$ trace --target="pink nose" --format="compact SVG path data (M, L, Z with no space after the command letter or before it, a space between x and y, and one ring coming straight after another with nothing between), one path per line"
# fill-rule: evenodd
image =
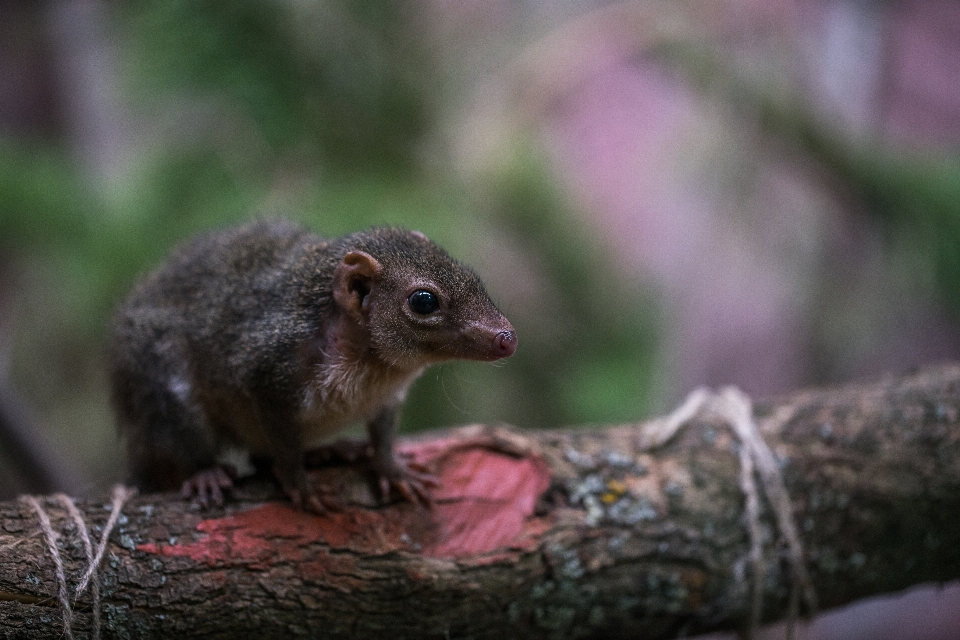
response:
M496 335L493 341L491 356L496 359L508 357L514 354L517 348L518 342L515 332L511 331L503 331Z

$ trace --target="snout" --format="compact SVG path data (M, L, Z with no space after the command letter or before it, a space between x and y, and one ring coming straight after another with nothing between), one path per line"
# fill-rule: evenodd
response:
M494 337L489 357L493 360L508 357L514 354L517 348L518 340L515 331L503 331L499 333Z
M439 344L433 353L437 362L449 359L464 359L482 361L493 361L511 356L516 352L518 344L517 334L512 325L503 316L498 316L491 322L479 322L473 323L457 331L455 335L448 334L437 336Z

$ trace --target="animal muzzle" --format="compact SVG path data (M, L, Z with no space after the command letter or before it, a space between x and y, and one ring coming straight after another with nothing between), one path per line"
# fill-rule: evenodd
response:
M493 342L488 359L494 360L504 358L513 355L517 349L518 341L515 331L511 330L497 333L493 340Z

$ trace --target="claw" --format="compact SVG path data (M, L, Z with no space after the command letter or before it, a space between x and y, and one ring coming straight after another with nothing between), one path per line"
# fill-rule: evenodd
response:
M182 483L180 493L183 499L194 499L204 510L212 504L218 506L223 506L225 491L233 487L233 481L231 477L231 469L219 466L215 466L196 473Z
M404 500L430 508L432 503L428 489L440 486L439 479L428 471L427 467L417 463L399 462L395 460L391 464L380 467L375 466L374 470L377 475L381 498L383 502L389 501L391 489L396 490Z
M390 481L385 477L380 476L379 481L380 494L381 502L385 503L389 501L391 486Z
M286 492L294 506L298 509L312 513L316 515L325 515L330 511L342 511L342 506L326 494L326 492L315 492L313 489L307 488L305 489L286 489Z
M421 463L415 462L407 462L407 468L430 479L433 484L430 486L440 486L439 480L431 473L429 467Z

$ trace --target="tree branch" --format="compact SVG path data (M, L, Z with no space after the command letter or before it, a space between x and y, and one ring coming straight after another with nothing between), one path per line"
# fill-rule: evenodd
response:
M469 427L405 443L406 452L433 467L443 481L431 510L405 503L376 507L364 469L355 464L317 470L314 479L336 489L344 510L320 518L292 510L269 482L244 482L226 508L203 512L171 495L144 495L128 502L115 529L100 573L103 623L106 636L230 638L302 635L335 638L553 637L658 638L740 626L750 617L749 544L740 480L739 441L722 422L698 417L654 453L639 446L643 424L588 430L519 433L505 428ZM805 550L806 565L823 608L920 583L960 578L960 366L944 366L899 379L833 390L804 391L756 404L755 413L762 436L777 457ZM0 637L60 638L63 634L54 566L33 510L24 501L0 503ZM791 568L768 505L764 505L764 618L783 618L788 606ZM88 564L77 527L60 500L45 499L71 592ZM103 500L77 503L96 541L110 512ZM74 604L74 632L89 631L92 615L89 591Z

